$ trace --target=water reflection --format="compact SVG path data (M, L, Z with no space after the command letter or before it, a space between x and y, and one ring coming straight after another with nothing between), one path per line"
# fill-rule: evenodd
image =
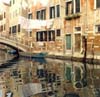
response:
M80 96L81 97L100 97L98 96L100 93L100 66L98 65L87 64L87 79L84 79L85 70L83 64L78 62L65 61L59 60L50 59L46 58L47 59L39 58L41 59L36 58L32 59L20 58L18 60L18 58L11 61L9 61L5 64L1 64L4 65L6 65L6 68L0 68L0 77L0 90L4 92L1 93L5 95L12 94L13 94L12 97L53 97L78 97L76 96L66 96L69 94L76 94ZM7 68L7 64L12 66L8 66L10 68Z

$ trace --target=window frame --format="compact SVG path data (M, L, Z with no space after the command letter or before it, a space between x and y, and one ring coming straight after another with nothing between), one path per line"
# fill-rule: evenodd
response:
M76 0L74 0L73 4L74 2L74 13L80 13L81 8L80 10L81 6L81 0L77 0L79 1L79 11L77 11L77 7L78 9L77 5Z
M57 29L56 32L56 36L59 37L61 36L61 29Z
M41 12L41 19L44 20L46 19L46 9L42 9Z
M41 14L40 11L36 11L36 19L40 19Z
M66 0L66 5L65 14L68 15L73 14L73 1L72 0L68 0L67 2ZM69 7L68 6L71 2L71 11L69 13L68 9Z
M96 24L98 25L95 25L95 32L96 34L100 34L100 31L99 32L98 29L99 26L99 31L100 29L100 24Z
M65 14L68 15L74 14L82 12L81 11L81 0L79 0L79 5L80 3L79 10L77 13L76 0L69 0L67 1L66 2L66 7ZM68 5L67 7L68 3L71 3L72 5L71 10L73 10L69 13L71 14L69 14L68 9Z
M43 20L47 19L46 18L46 9L40 9L42 10L37 10L36 13L36 19Z
M49 13L50 19L55 18L55 6L50 6L49 11Z
M22 25L18 24L18 32L20 32L21 28L20 26Z
M28 19L32 19L33 17L32 13L28 13Z
M56 17L60 17L60 4L57 4L55 7L55 11Z

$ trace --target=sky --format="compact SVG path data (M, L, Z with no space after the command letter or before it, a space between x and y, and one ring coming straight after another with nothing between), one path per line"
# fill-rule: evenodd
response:
M45 6L47 5L49 0L29 0L32 1L34 5L37 5L37 3L41 3L44 7ZM9 4L10 2L10 0L0 0L0 2L6 3ZM23 1L25 0L21 0Z
M10 0L0 0L1 4L2 2L8 4L10 3Z
M35 5L39 2L44 6L46 6L48 4L49 0L33 0L34 5Z

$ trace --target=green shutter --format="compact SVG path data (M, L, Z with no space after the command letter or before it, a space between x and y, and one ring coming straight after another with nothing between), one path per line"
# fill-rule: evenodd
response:
M66 73L65 71L66 79L70 81L71 81L71 67L66 67Z
M66 47L67 49L71 49L71 35L66 35Z

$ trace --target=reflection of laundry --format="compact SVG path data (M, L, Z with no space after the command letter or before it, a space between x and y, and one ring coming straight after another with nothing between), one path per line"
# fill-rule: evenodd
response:
M22 89L24 97L29 97L36 94L41 93L42 93L42 87L40 83L29 83L25 85L23 85Z
M6 92L6 97L12 97L13 93L11 92L7 93Z

